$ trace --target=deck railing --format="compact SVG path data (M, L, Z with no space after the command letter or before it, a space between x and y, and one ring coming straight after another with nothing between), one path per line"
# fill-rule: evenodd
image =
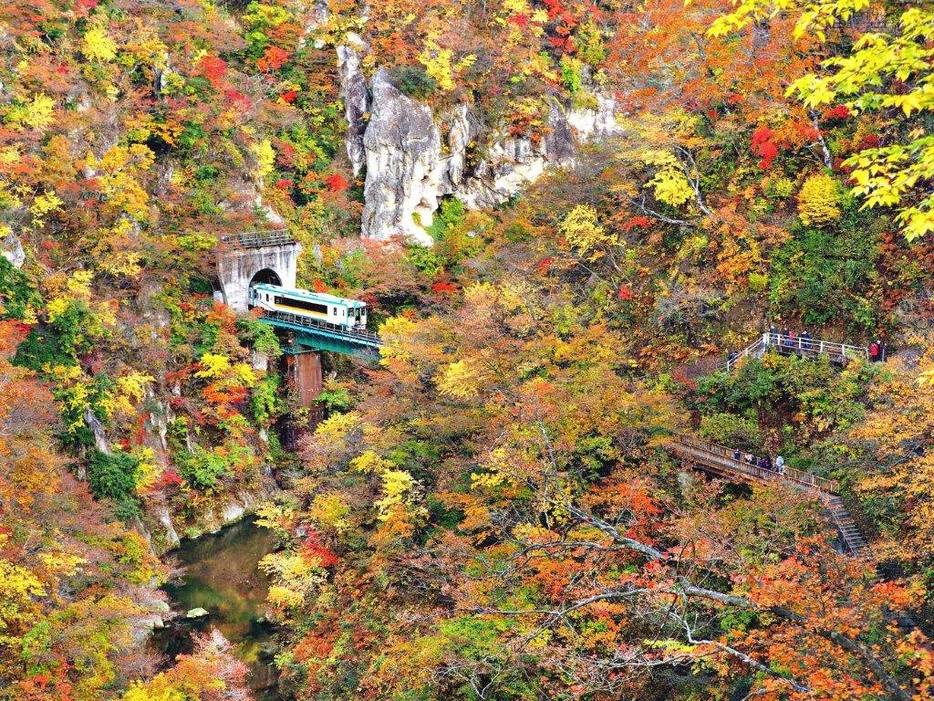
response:
M221 245L231 246L243 248L256 248L281 245L287 245L296 243L295 239L289 234L283 231L273 231L269 232L246 232L237 234L225 235L218 238Z
M809 357L815 357L825 355L835 362L844 363L856 358L869 359L869 350L865 347L817 339L805 338L798 336L787 336L779 333L765 332L751 344L727 360L725 367L726 371L732 371L740 360L748 356L761 357L770 348L775 349L782 353L789 353Z
M838 481L824 478L786 466L783 474L773 469L763 468L734 458L734 451L724 446L709 442L684 434L676 434L673 446L676 451L679 444L692 449L710 457L722 468L735 473L740 473L761 481L785 481L826 494L835 494L840 490Z
M369 346L378 347L383 344L378 334L365 330L355 330L339 325L326 322L319 322L303 316L287 312L264 310L263 317L273 322L276 321L314 331L320 331L358 342Z

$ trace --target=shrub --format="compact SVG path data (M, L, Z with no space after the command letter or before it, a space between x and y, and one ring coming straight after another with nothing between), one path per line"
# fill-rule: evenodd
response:
M213 488L219 479L228 474L231 460L224 455L217 451L208 451L196 445L193 453L182 453L175 456L175 461L178 467L179 472L189 485L197 489L205 491Z
M725 413L718 413L709 416L705 416L701 418L700 434L705 438L711 441L746 451L756 451L762 446L762 434L756 422L746 417Z
M30 320L34 317L35 309L41 305L41 298L31 284L27 275L13 266L4 256L0 256L0 318L10 318L20 320Z
M136 487L139 468L139 462L131 455L120 450L109 455L96 450L91 453L88 469L88 479L91 490L96 498L109 498L119 503L129 502L133 501L133 493Z
M434 93L438 87L437 81L429 75L422 66L399 66L392 71L393 82L400 92L416 99L424 99Z
M758 273L750 273L748 276L748 285L751 292L758 293L764 292L768 287L768 277L766 274Z
M789 198L794 191L794 185L793 181L786 177L780 176L781 177L770 178L766 187L766 195L771 198L783 200Z
M821 174L809 177L803 185L798 197L798 209L801 220L805 225L823 226L840 219L842 213L839 206L840 193L838 183L831 175Z

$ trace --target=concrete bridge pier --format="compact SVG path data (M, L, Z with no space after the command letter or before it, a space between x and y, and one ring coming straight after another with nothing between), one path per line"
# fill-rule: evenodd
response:
M301 438L316 427L324 417L324 409L314 402L322 391L323 377L320 353L310 350L294 350L285 355L285 375L289 388L294 391L300 407L310 410L306 420L300 420L294 415L283 417L279 427L279 431L283 448L289 451L297 451Z
M303 408L309 409L315 406L314 402L320 394L323 388L323 373L320 353L308 349L308 351L288 353L285 357L286 365L286 377L290 387L294 389L299 405Z

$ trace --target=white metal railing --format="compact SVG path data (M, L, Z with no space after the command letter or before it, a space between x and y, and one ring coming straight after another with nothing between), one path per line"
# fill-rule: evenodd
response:
M751 355L757 357L761 357L764 349L763 346L763 338L761 337L754 342L735 355L731 354L726 363L726 371L729 372L733 369L740 360Z
M865 347L805 337L784 335L779 333L765 332L754 342L741 351L729 357L725 367L726 371L731 371L741 359L750 355L760 357L771 347L782 353L790 353L807 357L828 356L834 361L844 363L855 358L869 359L869 350Z

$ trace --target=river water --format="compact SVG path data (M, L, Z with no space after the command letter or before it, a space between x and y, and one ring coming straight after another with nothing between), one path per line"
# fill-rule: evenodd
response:
M182 570L181 576L164 587L171 600L172 609L182 614L176 623L156 638L157 645L170 656L191 651L191 632L215 627L233 644L235 655L250 667L250 683L257 701L281 701L281 696L277 693L275 668L265 646L271 635L271 627L263 622L264 604L269 584L267 578L258 568L258 561L276 547L277 537L271 530L256 526L252 519L245 519L214 534L184 541L171 555ZM209 611L209 617L193 620L183 618L186 612L199 607Z

